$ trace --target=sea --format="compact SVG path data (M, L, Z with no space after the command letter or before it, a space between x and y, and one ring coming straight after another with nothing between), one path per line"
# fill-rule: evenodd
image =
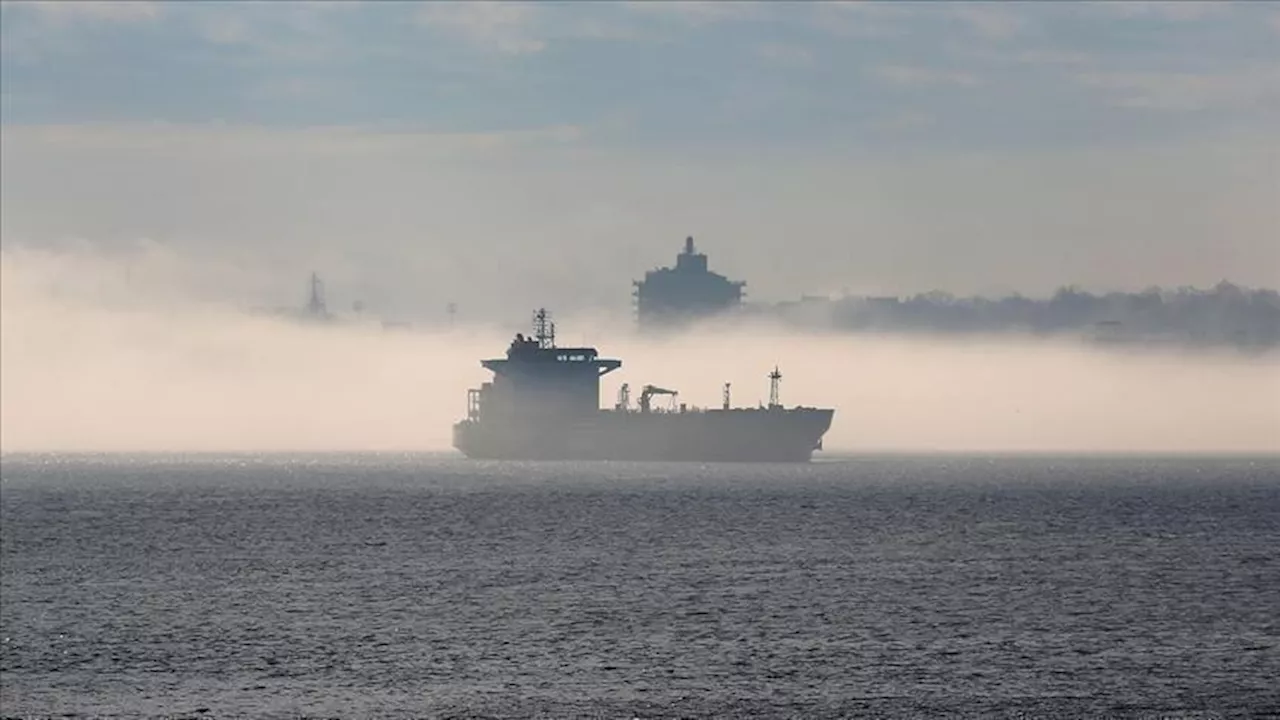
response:
M1173 718L1280 717L1280 457L828 456L807 465L480 462L442 454L6 455L0 459L0 710L4 717L115 718Z

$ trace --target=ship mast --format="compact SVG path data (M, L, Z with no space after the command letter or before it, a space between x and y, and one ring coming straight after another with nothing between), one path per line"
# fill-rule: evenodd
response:
M723 409L727 411L731 406L731 398L730 393L731 383L725 383L723 387Z
M770 390L769 409L781 408L779 400L779 387L782 376L777 366L768 376L770 380Z
M554 323L550 319L549 313L544 309L539 309L534 314L534 334L540 348L545 349L550 349L555 347L555 328Z

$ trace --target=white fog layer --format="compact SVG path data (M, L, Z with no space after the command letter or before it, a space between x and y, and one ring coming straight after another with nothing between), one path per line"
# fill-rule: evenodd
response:
M514 332L528 330L529 308L513 308L505 327L460 325L452 331L387 330L375 322L312 326L248 312L231 304L195 299L186 289L211 281L202 266L158 253L137 270L93 254L5 250L0 301L0 447L5 451L73 451L450 450L451 425L465 414L465 391L490 377L478 360L501 355ZM1003 339L971 340L796 334L768 326L745 326L731 332L702 329L667 340L642 340L624 326L597 318L562 316L558 324L562 344L590 343L624 364L601 383L601 404L612 405L619 383L656 384L680 391L679 401L701 406L719 406L723 383L731 383L734 404L752 406L768 398L768 370L780 366L783 404L834 407L836 418L825 440L826 451L1051 451L1278 452L1280 443L1280 355L1219 352L1104 351L1066 342Z

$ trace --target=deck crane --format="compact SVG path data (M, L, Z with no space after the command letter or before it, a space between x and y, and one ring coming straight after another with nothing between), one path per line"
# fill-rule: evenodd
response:
M645 385L642 390L639 400L640 412L645 413L650 411L651 401L652 395L668 395L675 396L678 394L676 391L659 387L652 385Z

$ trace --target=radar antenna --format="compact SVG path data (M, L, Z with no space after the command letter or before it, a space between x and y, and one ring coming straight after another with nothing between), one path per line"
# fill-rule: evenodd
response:
M544 309L538 309L534 315L534 335L539 347L543 349L550 349L555 347L555 328L554 323L550 319L550 314Z
M769 409L781 408L779 400L779 388L782 375L776 365L774 369L768 376L770 381L770 388Z

